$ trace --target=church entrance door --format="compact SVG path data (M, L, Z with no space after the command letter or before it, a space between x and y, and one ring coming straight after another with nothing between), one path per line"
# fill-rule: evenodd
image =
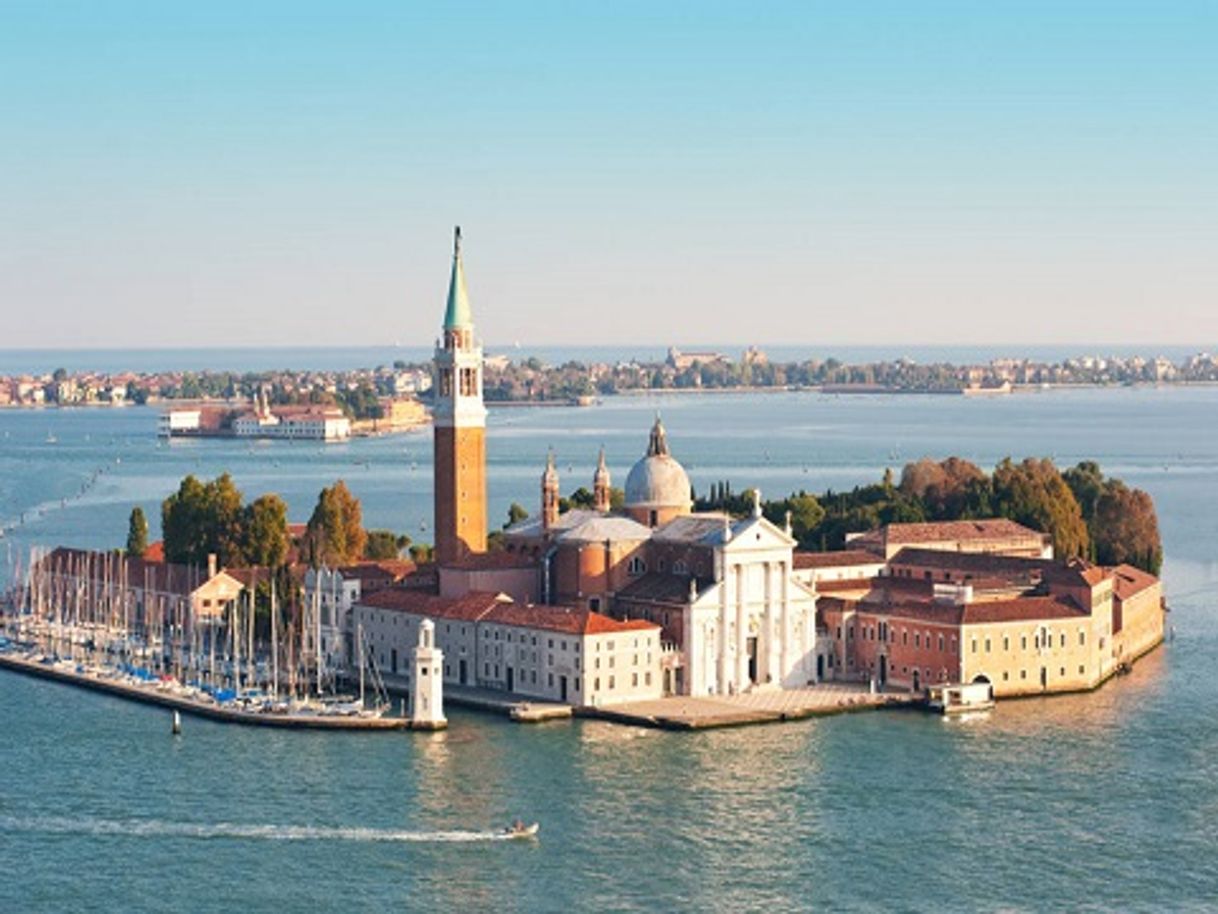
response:
M886 684L888 672L888 665L886 655L880 655L879 660L879 674L878 679L880 688L883 688Z
M748 670L748 678L750 683L754 684L757 682L758 668L757 647L758 640L756 636L747 638Z

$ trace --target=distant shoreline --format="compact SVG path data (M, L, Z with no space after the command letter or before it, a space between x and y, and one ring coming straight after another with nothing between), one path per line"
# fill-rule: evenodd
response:
M502 399L485 401L486 408L589 408L618 397L631 398L678 396L803 393L831 396L957 396L986 399L1016 395L1081 390L1165 389L1218 388L1218 381L1204 380L1150 381L1106 384L1093 382L1028 384L1014 384L1008 390L979 388L925 389L862 385L694 387L684 388L631 388L594 396L587 402L574 402L568 398L538 399ZM156 410L179 408L191 403L226 404L228 400L182 400L170 398L147 401L144 405L130 402L24 403L0 403L0 411L55 411L124 409L142 406ZM352 437L378 437L417 430L431 423L425 421L404 427L381 430L353 430ZM237 436L215 434L187 436L220 438Z

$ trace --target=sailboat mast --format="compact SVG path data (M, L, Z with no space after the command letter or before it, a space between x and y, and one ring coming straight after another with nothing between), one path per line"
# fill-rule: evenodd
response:
M271 675L273 700L278 702L278 611L274 578L272 576L270 595L271 631L272 668Z

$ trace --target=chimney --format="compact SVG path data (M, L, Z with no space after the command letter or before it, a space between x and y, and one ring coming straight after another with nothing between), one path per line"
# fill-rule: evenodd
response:
M208 579L214 578L217 573L217 555L214 553L208 553Z

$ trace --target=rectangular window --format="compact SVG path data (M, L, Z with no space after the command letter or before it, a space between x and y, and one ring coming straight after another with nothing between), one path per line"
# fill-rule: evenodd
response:
M985 652L988 653L991 651L991 641L988 637L985 640Z
M1079 645L1081 646L1085 645L1085 631L1081 630L1079 632Z
M1025 634L1021 638L1021 650L1027 651L1027 639Z
M1084 675L1085 671L1085 669L1084 665L1080 665L1079 668L1079 673L1080 675Z
M609 678L608 685L609 689L611 690L615 688L615 677L611 675Z
M1063 649L1066 644L1066 635L1064 631L1060 635L1060 645Z
M945 640L943 635L938 635L938 651L943 652L945 648Z
M971 642L971 653L977 653L978 647L978 643L976 638L973 638Z
M638 676L637 672L632 674L632 685L637 688L638 685Z
M1003 640L1003 650L1008 652L1009 648L1009 637L1004 635Z

